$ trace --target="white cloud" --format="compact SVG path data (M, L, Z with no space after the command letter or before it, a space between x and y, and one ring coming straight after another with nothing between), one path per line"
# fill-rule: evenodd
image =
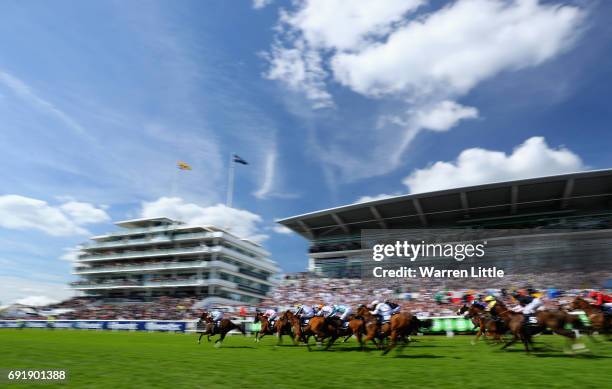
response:
M383 36L389 32L392 24L400 21L407 12L413 11L425 2L422 0L363 0L359 1L347 0L310 0L301 2L296 13L283 13L281 17L283 23L294 33L300 34L307 43L309 47L317 49L355 50L374 39Z
M283 82L290 90L302 92L318 108L335 106L334 94L339 85L376 102L372 102L374 120L367 120L367 113L358 112L361 125L350 126L350 130L337 129L337 134L312 137L313 148L331 176L350 181L387 173L400 166L405 152L418 134L424 130L446 131L458 125L460 121L479 117L478 108L461 105L460 98L484 81L503 73L537 66L556 57L572 47L581 33L587 11L577 6L532 0L457 0L445 6L420 12L423 1L412 0L366 1L296 0L291 8L281 10L275 40L265 58L270 62L266 77ZM353 142L357 139L368 145L372 152L355 155ZM311 123L312 131L316 132L317 123ZM317 120L316 115L306 116L310 120ZM340 115L345 111L339 109L335 114Z
M254 9L260 9L264 8L273 2L273 0L253 0L252 5Z
M39 230L54 236L61 236L87 234L87 230L82 227L83 224L99 223L110 219L105 211L97 208L88 203L70 202L57 206L52 206L44 201L18 195L2 195L0 199L0 227L19 230Z
M70 201L60 206L61 210L67 214L78 224L90 224L110 221L109 215L102 209L97 208L89 203L73 201Z
M276 162L277 154L275 148L267 154L265 158L265 168L263 182L260 188L254 193L255 197L261 199L265 199L269 195L273 188L274 184L276 168Z
M272 228L273 230L273 231L279 234L292 234L293 232L292 230L287 227L283 225L276 225Z
M58 259L62 260L72 262L77 260L79 255L81 252L81 246L75 246L77 247L72 247L64 248L64 254Z
M24 298L23 298L16 301L17 304L20 304L30 306L44 306L56 303L60 302L59 301L59 300L47 297L48 296L29 296Z
M580 171L587 168L582 161L580 157L567 148L550 148L543 137L532 137L517 147L509 154L499 151L495 151L478 148L467 149L461 152L456 160L451 162L438 161L427 167L414 171L402 181L409 189L411 193L420 193L450 188L468 186L493 182L528 178Z
M75 291L68 289L67 283L42 281L38 279L26 278L11 276L0 276L0 299L2 305L14 303L20 301L23 303L52 303L64 300L73 296Z
M578 7L539 4L537 0L502 1L498 0L461 0L421 19L414 20L391 33L385 42L374 44L357 53L339 53L332 59L332 66L336 80L357 92L366 95L400 94L404 95L439 94L464 94L481 81L506 70L515 70L538 65L565 50L574 43L577 30L584 16Z
M258 242L265 240L268 236L260 233L260 224L263 220L261 216L246 210L230 208L222 204L203 207L193 203L189 203L182 199L177 197L162 197L154 201L142 203L141 217L167 217L185 222L192 225L212 225L229 230L240 238L246 238Z
M314 50L306 49L303 41L299 40L295 42L295 47L285 47L281 44L277 43L272 46L270 54L263 54L270 64L269 70L265 73L265 77L272 80L278 80L284 82L290 90L303 92L310 101L311 99L314 108L324 108L333 106L332 97L326 89L325 80L327 75L322 66L322 59L320 54Z
M393 197L399 195L397 194L383 194L385 193L371 196L367 195L359 197L355 202L356 203L368 202L371 201L380 200Z
M459 121L465 119L473 119L478 117L478 111L476 108L464 106L452 101L445 100L433 106L425 108L414 113L415 126L417 127L434 131L446 131L458 124Z

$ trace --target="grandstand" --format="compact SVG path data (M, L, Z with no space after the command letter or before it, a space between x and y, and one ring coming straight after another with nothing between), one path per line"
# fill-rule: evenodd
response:
M364 264L372 255L364 241L364 235L375 233L381 238L390 237L399 230L450 230L494 232L501 243L497 245L498 253L506 249L506 255L499 255L492 259L503 262L491 262L505 267L514 266L514 276L541 276L540 280L555 281L555 287L601 287L610 275L609 271L612 260L612 235L608 234L612 225L612 169L608 169L496 183L424 193L404 195L317 211L277 221L309 240L309 271L314 275L331 278L358 278L362 276ZM509 237L504 242L504 237L519 234L533 243L515 250L518 245L509 246ZM595 243L597 249L590 253L584 253L585 242ZM504 287L504 281L496 280L496 287ZM549 250L548 255L541 249L545 246Z
M74 264L73 274L80 276L79 280L71 283L72 288L83 293L85 297L90 297L107 302L120 301L152 301L160 298L173 299L185 298L225 304L238 303L256 304L265 298L274 283L274 277L279 269L269 257L269 253L256 243L239 238L224 230L213 226L193 226L167 218L147 218L123 221L115 223L122 230L90 238L93 242L82 245L80 254Z

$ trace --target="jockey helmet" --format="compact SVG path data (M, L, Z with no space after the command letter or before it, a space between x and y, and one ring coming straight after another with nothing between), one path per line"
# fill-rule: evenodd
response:
M495 297L491 295L489 295L485 297L484 301L486 302L490 302L495 300Z
M372 301L371 305L374 306L378 305L380 302L377 300L373 300L375 301Z

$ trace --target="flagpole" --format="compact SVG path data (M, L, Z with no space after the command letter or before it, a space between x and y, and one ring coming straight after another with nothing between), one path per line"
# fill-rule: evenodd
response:
M176 197L177 195L177 191L179 176L179 169L175 167L175 172L173 180L171 193L171 197Z
M234 153L232 152L230 155L229 162L228 177L227 196L226 201L226 205L228 208L232 208L233 202L234 172L234 168L233 157Z

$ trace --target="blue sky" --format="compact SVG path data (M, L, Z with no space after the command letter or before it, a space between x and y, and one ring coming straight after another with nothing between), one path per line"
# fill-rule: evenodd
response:
M306 268L306 241L275 226L274 219L357 201L365 196L389 195L571 171L610 167L612 47L611 3L606 1L466 0L451 1L399 0L356 2L310 1L191 1L3 2L0 22L0 303L30 296L64 297L62 286L71 280L67 250L92 235L113 230L112 221L163 213L197 223L231 219L234 231L260 240L286 272ZM228 159L233 150L251 164L236 166L235 211L224 208ZM193 165L192 172L179 172L175 166L180 159Z

